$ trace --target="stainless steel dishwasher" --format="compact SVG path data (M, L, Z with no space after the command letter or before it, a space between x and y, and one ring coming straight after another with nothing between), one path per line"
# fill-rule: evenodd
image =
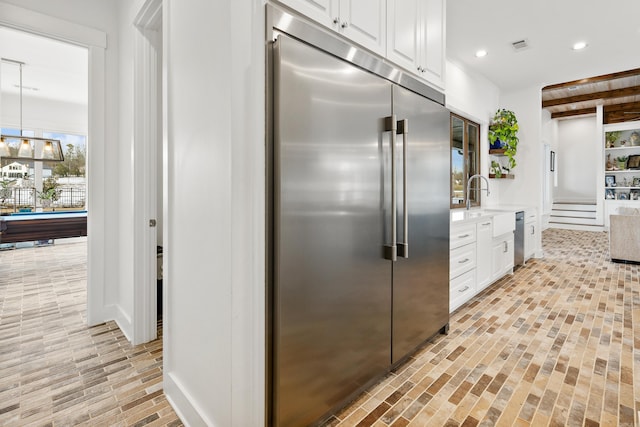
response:
M516 217L516 220L514 238L514 266L524 265L524 230L525 224L524 211L519 211L515 213Z

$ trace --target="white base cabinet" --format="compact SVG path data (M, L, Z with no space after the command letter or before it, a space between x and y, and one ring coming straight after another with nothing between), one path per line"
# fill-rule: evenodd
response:
M476 223L451 226L450 237L450 307L450 311L454 310L465 302L477 292L475 287L476 279Z
M513 272L514 266L514 244L515 212L511 213L500 212L489 215L478 217L471 221L455 221L450 225L450 312L452 312L488 286L505 275Z

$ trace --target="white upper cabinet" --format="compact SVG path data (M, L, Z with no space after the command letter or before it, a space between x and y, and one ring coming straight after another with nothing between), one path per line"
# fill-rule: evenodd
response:
M444 88L444 57L445 35L444 29L445 9L444 0L387 0L387 58L440 88Z
M385 50L386 20L385 8L386 4L386 0L340 0L339 31L344 34L348 38L372 51L384 56Z
M420 4L421 0L388 0L387 7L388 34L387 41L387 56L389 60L411 71L418 73L419 61L419 42L421 31L421 19L419 19Z
M385 12L386 0L278 0L282 3L322 25L332 29L358 44L384 57L386 44L385 38L386 32L386 16Z
M385 58L438 88L444 90L445 54L445 0L276 0L312 20L342 35L357 44Z
M333 19L339 15L339 4L338 0L278 0L279 2L288 6L311 19L327 27L334 27Z

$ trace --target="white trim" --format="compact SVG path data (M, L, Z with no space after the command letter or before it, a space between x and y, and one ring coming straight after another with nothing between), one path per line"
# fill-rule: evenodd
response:
M111 309L115 312L112 317L115 321L118 326L127 339L131 342L133 341L133 325L130 316L124 311L120 305L113 305Z
M216 424L209 422L204 415L203 411L192 403L197 401L189 394L178 379L172 373L165 373L163 378L164 382L163 386L165 396L182 422L188 422L188 426L212 426Z
M157 219L156 205L157 197L157 189L156 184L157 170L158 88L157 78L160 67L157 47L159 34L155 29L162 12L162 0L148 0L143 6L135 19L134 24L138 30L135 34L134 71L134 142L133 146L134 200L134 252L133 335L132 344L137 345L157 338L156 248L156 228L151 228L148 223L150 219Z
M101 47L89 46L88 64L89 82L88 102L87 167L87 201L88 219L87 232L88 236L87 273L87 324L92 326L108 320L105 303L106 236L105 232L106 224L106 174L105 159L106 105L105 74L106 66L105 49Z
M0 3L0 23L6 26L36 34L85 46L92 46L105 49L107 46L107 38L106 33L95 29L40 13L4 3Z
M89 327L106 321L110 312L105 305L105 228L105 128L106 100L105 96L106 34L101 31L8 4L0 3L0 25L35 34L80 45L88 48L88 128L87 137L89 142L87 150L87 206L88 210L87 269L87 322Z

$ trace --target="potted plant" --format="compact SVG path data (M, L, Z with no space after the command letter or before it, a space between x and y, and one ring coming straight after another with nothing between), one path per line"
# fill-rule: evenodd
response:
M0 182L0 202L4 203L5 200L11 198L13 193L13 189L8 186L14 181L12 180L3 180L1 181Z
M43 190L40 192L38 192L38 197L42 203L43 207L50 207L53 202L58 200L60 193L58 189L59 184L56 180L52 178L47 178L43 183Z
M495 178L501 178L502 176L502 167L497 161L493 160L491 162L490 173L495 175Z
M506 109L498 109L495 114L489 126L489 136L490 148L499 148L504 149L504 153L508 158L508 165L509 169L513 169L516 165L515 156L519 139L517 135L519 128L516 116L514 112Z
M619 170L623 170L626 169L626 163L628 159L628 156L618 156L620 157L616 157L617 166Z
M614 147L615 143L620 136L621 135L621 131L611 131L605 133L605 137L607 144L607 148L611 148Z

